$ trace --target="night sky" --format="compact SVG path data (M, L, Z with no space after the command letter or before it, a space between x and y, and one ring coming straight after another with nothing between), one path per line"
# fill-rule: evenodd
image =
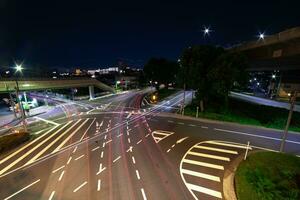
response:
M41 0L37 1L23 0L0 0L0 66L10 65L15 60L23 61L28 65L48 67L78 67L93 68L116 64L119 59L131 64L141 66L151 57L155 56L177 59L183 48L195 44L215 44L225 46L238 43L242 41L255 39L259 31L269 34L300 25L300 5L295 1L272 0L232 1L225 0L215 1L211 0L205 1L175 1L136 1L91 1ZM213 31L209 38L204 38L202 32L203 26L210 26Z

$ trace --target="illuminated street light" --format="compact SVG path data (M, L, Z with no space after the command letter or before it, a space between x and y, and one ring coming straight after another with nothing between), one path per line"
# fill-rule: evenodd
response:
M22 70L23 69L21 63L20 65L16 64L16 68L15 66L16 72L21 72Z
M258 37L260 41L261 40L264 40L265 38L265 34L263 33L259 33Z
M212 31L208 28L210 27L204 27L203 32L204 37L205 36L210 34L209 33Z
M276 77L275 73L274 75L273 73L272 78L275 79Z

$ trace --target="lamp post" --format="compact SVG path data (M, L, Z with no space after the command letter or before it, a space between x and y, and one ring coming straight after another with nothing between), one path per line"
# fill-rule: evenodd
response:
M27 132L27 126L25 118L26 118L24 110L22 103L22 102L19 98L19 89L18 78L18 74L16 74L16 80L15 78L16 86L16 96L17 102L19 105L21 113L22 120L24 131ZM18 65L18 63L15 68L16 69L16 73L20 72L21 74L23 67L22 69L22 65Z

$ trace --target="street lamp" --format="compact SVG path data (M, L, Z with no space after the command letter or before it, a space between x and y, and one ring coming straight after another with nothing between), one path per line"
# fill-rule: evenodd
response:
M261 40L264 40L265 38L265 34L263 33L259 33L258 37L260 41Z
M209 34L211 31L209 27L204 27L203 32L203 34L204 36L209 35Z
M18 78L18 74L17 74L16 75L16 80L15 78L16 86L16 96L17 102L19 105L21 112L22 121L23 125L24 131L27 132L27 127L25 119L25 114L22 102L19 98L19 89ZM21 64L16 64L15 68L16 72L16 73L20 72L21 73L22 73L22 69L23 69Z

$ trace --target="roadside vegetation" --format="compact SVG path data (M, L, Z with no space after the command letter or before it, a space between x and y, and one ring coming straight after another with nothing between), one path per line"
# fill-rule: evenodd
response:
M235 179L236 192L238 200L300 200L300 158L292 155L278 153L272 152L257 152L249 156L246 161L242 161L238 168L236 172Z
M29 133L23 132L21 133L17 133L6 135L0 137L0 154L1 154L8 151L25 142L29 140L30 138L30 137Z
M228 108L225 108L222 103L215 102L207 105L205 112L199 112L199 117L202 118L232 122L243 124L260 126L277 129L283 130L285 128L286 122L288 115L288 110L282 108L278 108L267 106L254 104L230 98L228 104ZM289 129L293 131L300 132L300 113L294 112L292 120ZM187 115L195 117L198 104L194 103L186 107L185 111L185 115Z

